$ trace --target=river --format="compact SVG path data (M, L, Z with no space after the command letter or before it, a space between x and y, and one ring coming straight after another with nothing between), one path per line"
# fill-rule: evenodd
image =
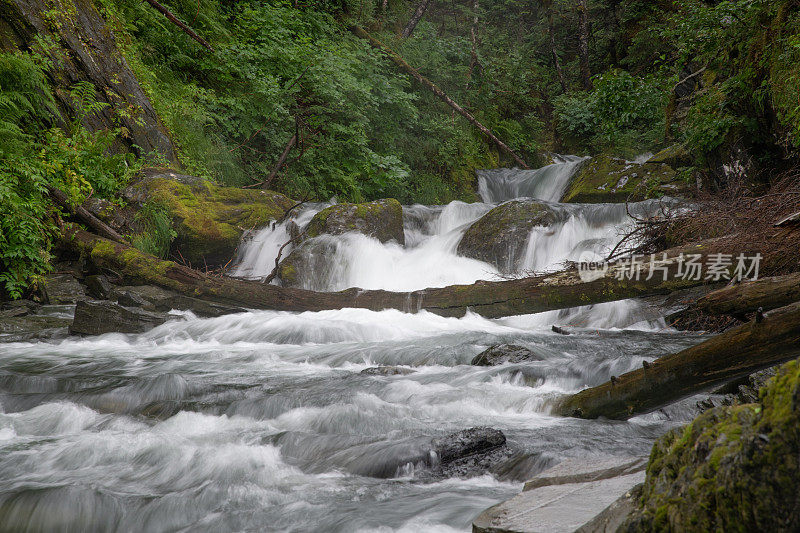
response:
M692 416L687 403L625 422L566 419L548 415L548 401L640 366L646 360L695 344L701 337L671 330L639 302L626 301L573 310L490 320L470 313L459 319L428 314L349 309L308 313L255 311L204 320L183 312L165 324L141 335L113 334L48 342L0 344L0 531L382 531L469 531L471 520L484 509L519 492L524 480L568 456L591 458L595 454L647 455L654 439ZM455 254L465 228L497 204L523 195L556 202L580 160L566 158L536 171L502 170L481 172L479 190L485 203L404 207L406 246L353 234L321 238L323 252L314 270L302 276L303 285L320 291L354 287L408 290L497 278L496 267ZM547 271L590 250L598 254L614 244L630 220L623 205L551 205L562 215L552 228L535 228L504 271ZM511 452L487 472L464 478L435 475L425 461L408 461L429 451L433 438L474 426L489 426L505 432ZM259 279L269 273L289 230L285 224L256 231L244 245L234 275ZM522 365L470 366L473 356L499 342L518 344L533 350L538 360ZM379 365L400 365L415 371L406 375L363 375L362 370ZM294 220L305 225L324 204L304 205ZM550 331L553 324L570 327L567 337Z

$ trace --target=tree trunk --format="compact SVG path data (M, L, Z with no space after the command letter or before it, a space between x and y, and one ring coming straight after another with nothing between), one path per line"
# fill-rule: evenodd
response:
M578 10L579 12L579 38L578 47L581 75L583 85L586 90L592 90L593 86L591 80L591 72L589 62L589 33L588 10L588 0L579 0Z
M77 217L86 224L104 237L120 243L126 243L126 239L112 228L97 218L85 208L80 205L74 206L69 202L69 198L63 191L51 186L47 186L51 198L59 205Z
M287 159L290 152L297 142L298 134L294 134L291 138L281 155L278 161L273 169L263 184L263 188L268 188L278 173L285 163Z
M703 390L800 356L800 301L774 311L762 319L739 326L688 349L661 358L644 368L627 373L602 385L584 390L560 402L557 409L562 415L589 418L625 419L638 414L647 413Z
M478 57L477 48L478 48L477 35L477 28L479 20L478 14L479 8L479 0L473 0L473 15L472 24L470 29L471 45L471 54L470 65L467 78L471 80L473 72L476 68L480 71L481 67Z
M385 45L370 35L360 27L356 25L351 25L350 29L355 35L368 41L375 48L379 50L387 56L397 66L410 75L458 113L465 118L474 126L491 140L504 152L509 155L523 168L530 168L525 161L468 112L448 96L437 86L429 80L421 75L417 70L412 67L400 56Z
M567 92L567 86L560 60L557 51L555 37L552 7L552 2L547 2L546 5L548 24L548 30L552 55L553 55L554 63L562 90L563 94Z
M764 311L787 305L793 302L800 301L800 272L787 275L765 278L750 282L745 282L712 292L697 301L696 307L701 311L712 314L722 314L734 316L740 316L746 313L755 312L761 307Z
M345 308L362 308L374 310L393 309L409 312L424 310L441 316L461 317L469 310L488 318L534 313L670 292L703 284L703 280L685 280L673 277L677 270L677 254L685 249L675 250L671 256L674 260L665 282L660 273L647 281L644 274L640 280L616 279L622 266L612 265L603 277L584 283L575 269L527 278L493 282L480 281L472 285L459 285L406 292L352 289L338 292L327 293L267 285L261 283L207 275L193 269L143 253L130 246L117 243L76 228L69 228L64 239L65 243L80 252L100 269L112 270L130 282L155 285L194 297L249 308L289 311L314 311Z
M420 21L430 4L431 4L432 0L421 0L411 18L408 22L404 28L402 32L402 37L406 38L410 37L419 21Z
M213 52L214 50L209 43L202 38L184 23L179 20L176 16L155 0L144 0L167 17L167 19L177 26L188 35L207 49Z

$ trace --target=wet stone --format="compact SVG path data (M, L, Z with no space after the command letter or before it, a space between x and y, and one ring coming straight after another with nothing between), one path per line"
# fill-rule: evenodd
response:
M518 345L506 344L501 344L489 348L473 358L471 365L476 366L495 366L510 363L518 363L542 360L539 356L529 349Z

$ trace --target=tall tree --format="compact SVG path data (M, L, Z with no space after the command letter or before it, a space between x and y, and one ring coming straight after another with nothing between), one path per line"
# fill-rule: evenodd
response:
M478 15L479 7L479 0L473 0L473 17L470 32L472 48L471 49L471 55L470 66L468 74L468 80L471 79L473 72L476 68L480 71L482 67L479 62L477 51L478 42L477 41L477 27L479 19Z
M421 0L411 18L408 22L404 28L402 32L402 37L406 38L410 37L414 30L416 26L419 22L423 16L429 6L434 0Z
M557 51L555 36L553 14L553 0L542 0L542 4L546 11L548 26L548 31L551 49L555 67L563 93L567 93L567 86L560 60Z
M591 72L589 62L589 32L588 9L588 0L579 0L578 6L579 18L579 38L578 47L581 75L583 85L586 90L592 90L593 86L591 80Z

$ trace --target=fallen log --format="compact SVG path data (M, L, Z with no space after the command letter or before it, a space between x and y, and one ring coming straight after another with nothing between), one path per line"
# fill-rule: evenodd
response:
M164 15L169 20L179 28L191 38L198 42L203 47L213 52L214 50L212 46L189 27L181 21L171 12L158 2L155 0L144 0L149 4Z
M453 100L436 85L422 75L399 55L386 45L372 36L359 26L350 24L350 31L357 36L368 41L372 47L380 51L397 66L402 70L409 74L421 84L428 89L437 97L466 119L475 127L495 143L500 150L511 156L524 170L529 168L526 162L491 131L466 110Z
M406 292L353 289L328 293L276 286L224 277L209 276L193 269L143 253L128 245L114 242L71 226L66 229L64 243L80 252L99 269L110 269L130 282L160 286L194 297L248 308L290 311L314 311L345 308L361 308L374 310L393 309L409 312L424 310L443 316L461 317L469 310L488 318L534 313L670 292L703 284L703 280L674 278L678 266L677 255L689 249L705 254L705 245L672 250L667 275L659 273L648 280L646 270L640 279L619 279L615 277L623 267L611 265L603 276L585 283L575 268L554 273L503 281L481 281L471 285L459 285Z
M767 310L778 308L800 300L800 272L786 275L765 278L726 287L710 293L697 301L696 308L701 311L711 314L737 316L756 311L760 308Z
M642 368L612 379L605 384L584 390L559 402L555 409L560 415L592 419L602 417L613 419L627 419L634 415L647 413L696 393L800 356L800 301L773 311L761 319L744 324L680 352L660 358Z
M119 233L96 217L81 205L72 205L66 193L54 187L48 185L47 188L52 199L59 205L74 215L102 236L120 243L124 243L127 241Z

